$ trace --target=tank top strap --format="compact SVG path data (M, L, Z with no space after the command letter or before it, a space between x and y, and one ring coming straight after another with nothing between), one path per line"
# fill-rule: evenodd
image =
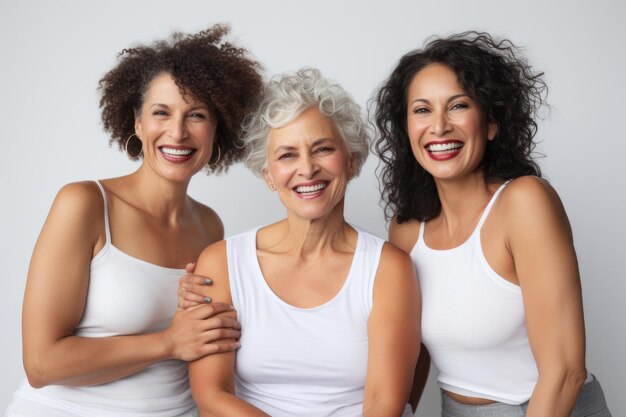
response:
M506 186L510 181L511 180L508 180L502 184L496 191L491 198L482 215L477 225L476 230L477 231L479 231L482 227L493 205L497 199L500 193Z
M417 241L416 242L416 246L419 242L423 242L424 241L424 237L425 221L421 221L420 224L420 229L418 235Z
M102 194L104 206L104 218L105 232L106 240L105 245L110 244L111 244L111 238L109 222L107 197L104 188L98 180L95 181Z

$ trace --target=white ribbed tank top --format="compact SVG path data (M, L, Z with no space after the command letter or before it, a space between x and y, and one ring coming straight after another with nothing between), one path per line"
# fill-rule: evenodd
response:
M92 337L102 337L150 333L162 330L168 326L176 308L178 280L186 271L158 266L133 257L117 249L111 242L106 194L102 186L97 182L104 198L104 218L106 234L106 244L91 261L89 287L83 316L75 331L75 336ZM114 381L96 386L74 387L55 385L34 389L25 380L15 394L14 402L7 408L6 417L78 416L91 417L135 417L140 416L163 417L194 417L198 415L189 388L186 363L178 360L169 360L156 363L136 374Z
M358 230L358 239L350 270L342 288L330 301L313 308L299 308L286 303L273 292L264 279L257 257L256 246L257 229L227 239L227 254L232 300L242 326L241 346L236 355L236 395L274 417L313 416L336 416L355 417L361 415L367 365L368 345L367 322L372 305L373 287L384 240Z
M471 236L460 246L446 250L431 249L424 242L424 221L421 225L418 239L411 253L415 264L422 294L422 341L429 351L433 363L439 372L438 383L442 389L465 396L484 398L508 404L521 404L530 398L538 377L536 365L530 347L527 334L522 296L520 287L504 279L493 271L483 253L480 236L482 226L505 183L494 193Z

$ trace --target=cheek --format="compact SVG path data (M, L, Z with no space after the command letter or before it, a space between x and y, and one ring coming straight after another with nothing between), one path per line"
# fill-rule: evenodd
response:
M201 140L204 144L208 145L212 145L215 137L216 130L215 126L207 125L199 125L192 129L195 136Z
M407 127L406 131L412 146L414 145L419 146L419 143L426 129L426 123L417 121L409 119L407 122Z
M342 154L331 157L328 163L328 167L331 172L338 176L342 176L349 177L350 172L349 160L347 156Z
M293 172L293 168L288 164L269 163L267 167L268 176L272 182L278 185L283 185L287 184L292 176Z

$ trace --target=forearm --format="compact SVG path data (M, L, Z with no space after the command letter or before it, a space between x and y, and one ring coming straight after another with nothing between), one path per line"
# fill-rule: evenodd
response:
M268 417L269 415L227 391L219 391L212 393L206 393L200 398L193 396L200 411L200 417L229 417L233 416L244 417Z
M171 349L163 333L159 332L154 334L93 338L70 336L63 338L52 344L28 353L25 348L24 363L29 382L35 387L40 387L52 384L74 386L85 386L101 384L122 378L138 372L156 362L172 358Z
M420 400L427 381L431 363L429 354L424 345L421 345L420 352L415 371L411 392L409 398L409 402L412 408L413 412L415 412Z
M551 416L552 417L569 417L575 405L580 390L586 378L586 371L582 370L564 369L557 372L540 375L530 400L526 416L531 417Z
M401 416L406 406L406 402L399 399L389 398L380 398L379 400L365 401L363 405L363 417L386 417Z

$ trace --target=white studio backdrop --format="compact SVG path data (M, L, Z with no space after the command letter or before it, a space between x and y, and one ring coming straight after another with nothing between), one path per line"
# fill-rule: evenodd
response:
M70 1L0 1L0 142L4 157L0 169L3 189L0 207L1 327L0 413L4 411L23 376L21 360L21 305L30 254L53 199L60 186L71 181L113 177L128 173L138 167L115 148L108 148L108 138L100 126L96 87L99 79L115 62L117 52L132 44L167 37L172 31L195 32L218 22L231 23L233 39L247 47L264 64L266 76L307 66L317 66L327 76L341 83L363 106L403 53L421 46L427 37L477 29L510 39L522 46L536 69L545 71L551 109L540 125L538 150L547 156L540 160L541 167L564 201L573 228L583 284L587 333L588 367L601 381L614 416L626 415L626 399L623 394L626 304L619 300L626 291L623 261L626 202L624 157L626 153L625 112L626 85L622 74L626 64L626 4L618 0L593 2L532 0L520 3L491 0L431 2L416 0L388 1L329 0L307 1L177 1L147 0L98 2ZM222 216L228 235L280 219L285 213L275 195L241 166L234 166L226 176L210 177L200 174L192 182L190 194L213 208ZM375 175L377 160L373 155L348 189L346 219L381 236L387 236ZM439 411L439 395L432 376L417 415L434 417Z

